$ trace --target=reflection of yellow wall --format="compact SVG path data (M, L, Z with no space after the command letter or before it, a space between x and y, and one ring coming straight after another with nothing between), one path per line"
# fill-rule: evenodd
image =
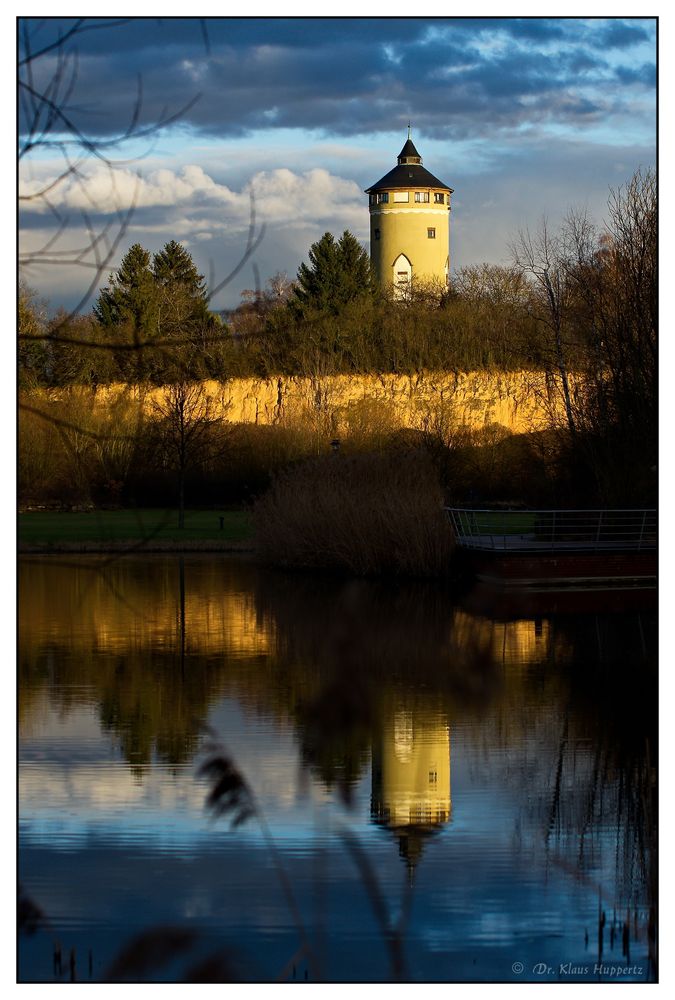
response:
M433 826L448 822L451 810L450 771L450 737L448 724L437 714L417 708L410 710L400 706L384 727L380 743L373 748L373 785L372 808L373 816L390 827L421 826Z
M48 633L74 651L92 650L109 654L153 648L174 651L180 650L180 603L178 574L175 559L166 563L167 573L152 576L153 586L144 574L117 573L114 566L106 567L103 562L89 561L88 567L74 566L65 574L58 560L51 565L38 565L32 573L30 563L24 563L19 575L19 625L22 654L29 655L33 643L41 644ZM253 594L231 586L216 567L210 572L201 567L196 574L187 562L185 573L185 651L189 653L253 656L267 654L273 645L273 623L257 614Z
M491 623L493 634L493 652L496 659L501 659L504 664L511 665L533 663L543 658L548 650L550 639L550 622L541 620L518 620L509 622L497 622Z
M193 594L185 597L185 652L203 654L225 652L228 656L237 655L257 656L270 652L270 629L266 623L259 622L250 596L241 594ZM173 599L144 609L142 619L134 618L133 632L125 633L122 626L129 619L122 614L119 606L108 605L105 622L98 616L94 624L97 648L105 652L121 652L135 645L159 647L168 643L175 646L179 638L180 620L178 596Z
M29 654L34 644L41 645L47 635L74 650L94 650L113 653L150 648L172 650L180 649L180 603L178 568L174 557L153 556L153 574L142 573L143 558L130 557L118 565L95 557L64 572L59 559L21 562L19 577L19 624L22 654ZM224 573L220 559L209 564L201 558L196 566L185 560L185 650L189 653L224 653L230 656L255 656L268 654L276 649L276 631L273 619L256 608L255 591ZM546 657L553 637L549 621L526 619L499 623L458 609L448 615L449 643L445 656L453 662L462 651L486 648L493 662L516 666L535 662Z
M510 666L524 666L540 661L548 655L552 639L550 622L545 619L522 619L510 621L498 621L471 614L462 610L456 610L452 616L452 626L449 656L453 657L463 649L483 650L488 653L492 662Z

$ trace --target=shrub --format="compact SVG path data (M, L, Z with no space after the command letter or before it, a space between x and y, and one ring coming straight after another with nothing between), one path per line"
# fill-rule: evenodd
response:
M453 544L450 528L442 508L442 495L434 468L427 454L419 449L347 456L329 455L287 468L277 474L269 491L255 503L254 517L257 545L261 555L277 565L338 569L359 575L392 574L419 576L441 575L448 571Z

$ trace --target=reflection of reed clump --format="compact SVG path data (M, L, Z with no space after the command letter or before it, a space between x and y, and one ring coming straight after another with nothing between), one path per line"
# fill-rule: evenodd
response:
M297 661L315 664L320 673L329 669L339 673L354 665L354 670L375 680L380 691L392 682L454 696L460 704L486 704L500 679L491 665L492 623L457 611L454 591L437 583L405 581L338 580L328 577L268 572L260 575L254 592L259 616L274 620L276 659L290 663Z
M397 584L363 580L337 581L333 579L268 573L261 577L255 595L260 615L274 619L276 639L275 671L269 680L268 698L287 698L292 691L291 713L300 733L303 757L328 785L336 785L347 800L353 783L363 773L372 745L404 693L407 702L446 712L450 706L476 710L488 703L499 681L490 656L491 633L484 623L454 611L452 593L438 586L412 582Z

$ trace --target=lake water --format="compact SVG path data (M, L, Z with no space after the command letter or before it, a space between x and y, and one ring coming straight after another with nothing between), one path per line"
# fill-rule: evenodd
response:
M656 905L656 625L653 593L532 595L506 601L479 590L460 596L437 584L343 580L270 571L242 558L209 556L63 557L21 558L19 573L20 881L24 895L19 952L19 980L259 980L643 981L656 979L652 945ZM216 779L199 768L208 759L219 760L221 815L205 804Z

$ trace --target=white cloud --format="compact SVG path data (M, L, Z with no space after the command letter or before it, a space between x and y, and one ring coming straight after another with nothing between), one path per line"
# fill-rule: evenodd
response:
M56 185L49 195L49 204L61 211L113 214L133 204L137 211L165 209L165 221L182 219L181 235L192 231L194 239L205 239L209 232L227 229L240 231L248 226L250 218L250 192L253 191L257 217L269 225L297 225L304 222L344 218L346 227L354 222L363 225L365 202L363 193L355 182L332 174L327 169L315 168L299 173L286 168L259 171L242 190L234 190L210 177L200 165L192 164L175 171L165 167L139 175L128 168L110 169L101 163L90 168L85 176L68 176ZM46 175L22 182L22 193L34 194L55 180L57 175ZM51 211L46 200L38 198L27 206L27 210L43 215Z
M173 238L190 248L198 268L205 274L214 273L215 283L236 266L247 241L253 191L257 226L265 225L266 233L255 259L263 279L281 269L293 276L311 244L328 230L337 234L348 228L364 243L368 236L368 202L359 184L319 166L293 170L286 167L258 170L238 188L216 180L200 165L192 163L173 168L155 165L138 175L130 166L110 170L103 164L90 165L85 176L64 178L49 194L50 205L71 222L58 240L52 262L41 266L31 265L26 271L27 281L49 299L53 307L76 303L95 274L88 266L74 266L65 251L88 246L89 240L82 213L90 214L94 230L99 233L110 220L110 240L120 232L119 216L134 203L135 209L114 257L104 268L97 279L102 286L133 241L153 252ZM19 238L23 256L48 245L58 228L50 209L40 198L24 204L25 217ZM58 162L35 164L30 178L22 181L24 193L39 191L60 175ZM238 304L240 291L254 280L249 268L213 302L216 308ZM86 258L89 265L96 260L91 253Z

